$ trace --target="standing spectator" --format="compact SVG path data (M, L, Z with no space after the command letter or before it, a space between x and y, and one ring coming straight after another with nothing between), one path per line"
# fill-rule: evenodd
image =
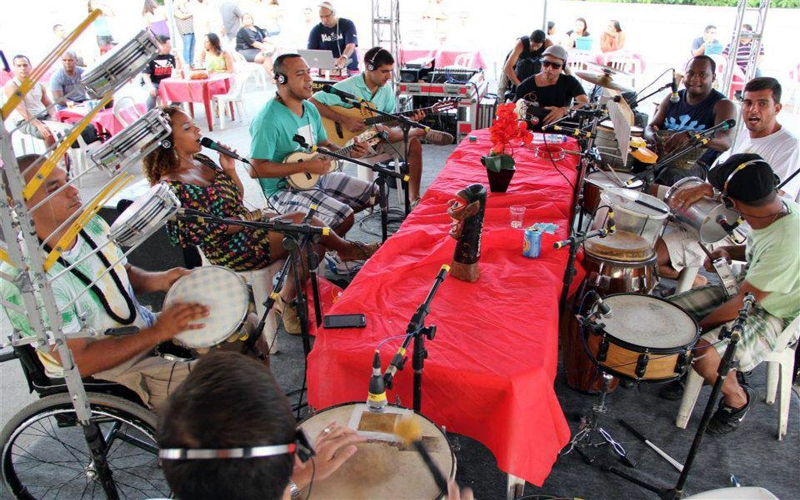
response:
M722 51L722 44L716 39L717 31L717 27L713 25L707 25L703 34L704 35L693 40L691 47L691 52L693 58L701 55L719 55Z
M156 4L154 0L144 0L142 15L146 23L146 26L157 36L170 36L167 16L162 7Z
M618 51L623 49L626 41L626 35L622 30L618 20L610 20L605 32L601 35L601 39L600 43L601 47L601 51L605 53L610 52Z
M234 73L234 64L233 59L230 53L222 48L220 38L214 33L208 33L205 37L203 45L204 50L200 54L200 63L210 72L221 72Z
M80 83L83 69L77 66L77 56L74 51L68 50L61 56L62 67L54 73L50 80L50 86L54 100L57 106L62 109L68 105L68 101L80 103L89 99L83 87Z
M171 45L169 37L161 35L157 37L159 44L159 52L148 64L143 71L143 76L145 83L151 87L146 103L148 110L153 109L157 102L159 85L161 81L172 76L173 69L179 69L179 66L173 54L171 54Z
M182 38L182 49L183 59L185 63L190 64L194 61L195 45L195 30L194 23L193 6L189 0L176 0L173 6L173 12L178 32Z
M110 29L108 18L115 16L114 12L107 4L103 3L99 0L88 0L88 12L90 13L95 10L100 10L101 14L92 23L95 33L98 47L101 55L105 54L109 50L116 44Z
M272 78L272 56L275 51L275 47L266 38L266 32L261 28L255 25L252 14L246 13L242 15L242 26L237 34L236 43L236 50L249 62L254 62L263 65L267 71L268 76Z
M274 37L280 35L281 31L281 23L283 15L282 10L279 4L278 0L270 0L266 8L266 22L264 27L269 37Z
M738 66L746 73L747 64L753 49L752 44L752 38L745 38L745 36L752 36L753 32L752 24L742 24L742 30L740 34L740 41L735 59ZM764 55L763 43L760 48L756 66L760 65ZM722 52L722 56L729 57L731 47L729 43ZM761 71L756 67L755 77L761 77Z
M330 2L325 1L319 4L319 15L321 22L312 29L309 35L307 48L314 50L330 50L336 59L336 66L340 68L346 68L352 71L358 71L358 57L355 50L358 45L357 31L355 25L351 20L337 17L336 10Z
M589 37L590 35L587 23L585 19L581 17L576 18L574 25L573 30L569 30L566 34L569 40L566 45L567 48L575 48L576 44L577 38L582 37Z
M541 61L544 50L552 44L546 37L545 33L541 30L534 30L530 36L523 36L518 39L512 51L507 58L504 66L503 91L499 91L500 95L504 95L506 89L511 89L530 76L540 72L541 68ZM505 80L506 78L511 83L511 87Z
M222 20L222 33L230 44L234 44L241 25L241 18L243 13L235 1L225 0L220 5L220 13Z
M222 34L222 30L220 12L213 4L213 0L195 0L192 8L195 34L215 33L219 35ZM201 45L198 51L203 53L203 48Z

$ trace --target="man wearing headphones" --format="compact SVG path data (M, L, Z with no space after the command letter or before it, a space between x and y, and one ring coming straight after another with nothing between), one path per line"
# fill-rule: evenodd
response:
M728 343L719 339L721 327L735 320L746 293L753 293L758 304L746 319L743 335L738 344L735 359L735 370L750 371L761 362L765 353L775 349L778 336L800 312L800 216L797 203L777 196L777 178L769 164L756 154L736 154L712 170L700 196L716 197L741 215L751 228L745 245L720 247L712 253L713 259L739 260L747 263L737 294L729 299L722 285L709 285L675 296L671 300L698 321L701 328L705 333L695 348L694 370L712 384L716 381L718 366ZM736 429L757 395L753 389L739 384L736 377L728 375L722 386L723 398L708 427L708 433L726 434ZM676 206L686 206L696 201L697 191L678 191L674 201ZM704 265L711 271L711 259L707 259Z
M380 47L373 47L364 55L365 72L334 84L334 88L354 95L371 103L377 110L387 113L395 113L395 95L388 84L392 79L395 60L390 52ZM352 104L345 102L337 95L318 91L310 100L316 107L323 118L333 121L351 132L362 132L367 128L363 119L358 119L335 111L331 106L339 106L352 109ZM412 128L409 133L410 139L408 161L410 179L409 184L409 198L413 204L419 199L422 170L422 147L419 137L426 136L426 130L419 128ZM378 125L377 127L390 133L387 140L377 148L378 153L385 153L404 156L405 152L402 130L398 127L389 127ZM424 112L418 112L408 117L417 122L425 117ZM439 137L444 133L430 130L427 135ZM452 136L445 134L450 137L443 139L442 143L452 143Z
M267 103L250 125L252 166L251 176L258 179L265 194L272 206L280 213L306 209L315 203L318 207L316 215L342 237L354 224L354 214L373 205L378 193L376 185L339 172L330 172L331 158L320 155L310 160L299 163L281 163L290 153L301 150L301 146L294 137L300 135L308 145L319 146L333 150L339 149L329 141L316 107L306 100L312 96L310 69L304 58L296 54L283 54L274 61L274 72L277 85L277 95ZM294 173L308 172L322 176L316 188L302 191L290 189L285 179ZM351 156L357 158L365 155L366 147L357 143L351 151ZM376 245L364 247L366 259L377 249Z
M351 71L358 71L358 58L355 50L358 45L358 37L355 25L351 20L337 17L336 11L331 3L327 1L323 1L318 5L321 22L312 29L309 35L307 49L312 50L330 50L336 59L337 68L346 68Z

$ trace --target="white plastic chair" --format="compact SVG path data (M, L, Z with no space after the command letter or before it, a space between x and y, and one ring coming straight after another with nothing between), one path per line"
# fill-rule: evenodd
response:
M266 90L267 86L267 72L263 65L256 63L247 61L242 54L235 51L231 51L231 55L234 63L235 70L237 77L244 75L243 84L245 84L248 79L252 77L256 84L256 88L260 88Z
M117 99L116 98L113 106L113 113L117 120L125 127L130 125L142 116L142 115L136 105L136 101L130 96L124 96Z
M779 498L766 489L759 487L732 487L726 488L711 490L686 497L684 500L779 500Z
M245 109L242 96L246 80L245 76L237 74L233 79L233 84L227 94L220 94L212 96L212 100L217 106L219 117L220 129L225 129L225 117L229 102L233 103L238 114L240 121L244 121Z
M574 71L578 70L579 71L587 70L587 63L595 61L595 55L591 52L582 50L572 49L568 51L568 56L567 67Z
M631 74L631 86L635 88L636 84L636 76L641 73L639 61L636 59L631 57L614 56L607 58L606 65L616 70Z
M456 56L454 62L454 66L467 68L472 69L475 56L475 52L468 52L466 53L462 53Z
M778 391L780 396L778 416L778 440L782 440L788 431L788 418L790 402L793 369L796 345L789 345L790 340L800 332L800 317L798 317L785 328L777 340L776 345L781 347L767 354L763 361L767 362L767 384L766 403L770 405L774 404ZM692 369L688 376L683 397L676 421L676 426L686 429L703 383L703 378Z

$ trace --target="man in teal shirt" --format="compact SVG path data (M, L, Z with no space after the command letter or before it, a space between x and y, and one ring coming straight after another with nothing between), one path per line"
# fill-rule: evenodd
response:
M742 372L750 371L762 361L765 353L784 347L776 345L777 338L785 328L800 312L800 214L796 203L778 196L776 192L776 177L770 165L756 154L736 154L709 172L709 184L683 192L673 203L686 206L703 197L714 197L718 193L741 215L751 228L745 245L721 247L712 253L714 259L722 257L747 262L744 278L739 282L739 294L728 298L721 285L712 285L689 291L670 299L697 320L705 333L696 346L698 356L693 363L694 370L712 384L716 381L721 356L725 351L728 340L719 341L720 328L736 319L746 293L753 293L758 305L746 319L743 335L737 346L734 367ZM722 386L723 398L708 427L711 434L726 434L736 429L757 395L751 387L739 385L737 377L728 375ZM711 263L709 258L704 264L711 271Z
M306 100L311 96L311 79L309 67L304 59L296 54L284 54L275 59L274 68L278 94L264 106L250 125L252 167L250 176L257 178L270 204L280 213L305 210L313 204L318 206L316 215L342 237L354 224L354 214L373 205L378 193L375 185L340 172L330 172L331 158L320 155L301 163L282 163L286 156L303 148L293 139L297 135L302 136L306 143L334 150L339 149L328 140L317 109ZM318 185L310 190L292 190L285 179L290 175L304 172L321 175ZM358 144L350 151L353 158L362 157L366 151L365 145Z
M390 86L386 85L392 79L395 60L390 52L380 47L374 47L364 54L365 72L334 84L334 88L354 95L371 103L375 109L387 113L395 113L395 97ZM316 92L310 100L315 105L321 116L334 126L338 133L336 137L331 136L332 141L343 145L353 133L362 133L367 127L363 117L370 117L369 112L365 110L354 113L346 111L353 105L342 101L337 95L323 92ZM408 156L409 176L409 199L414 203L419 199L422 168L422 150L420 138L424 136L434 142L445 144L453 143L452 135L436 131L427 132L420 128L412 128L409 133L410 138ZM377 126L390 134L387 141L375 150L379 152L404 157L405 153L402 130L398 127ZM408 118L418 121L424 118L424 112L416 112Z

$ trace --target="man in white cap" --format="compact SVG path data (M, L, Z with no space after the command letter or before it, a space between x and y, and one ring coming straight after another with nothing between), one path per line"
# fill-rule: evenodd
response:
M547 48L542 55L540 72L527 78L520 83L516 91L516 98L538 103L539 107L543 109L540 119L545 125L558 120L568 113L573 103L584 104L590 102L582 86L578 80L567 72L566 64L568 57L567 49L556 44Z
M337 17L336 10L330 2L324 1L319 4L319 14L321 22L312 29L309 35L307 48L311 50L330 50L335 58L337 67L346 68L351 71L358 71L358 57L355 50L358 45L357 31L355 25L351 20Z

